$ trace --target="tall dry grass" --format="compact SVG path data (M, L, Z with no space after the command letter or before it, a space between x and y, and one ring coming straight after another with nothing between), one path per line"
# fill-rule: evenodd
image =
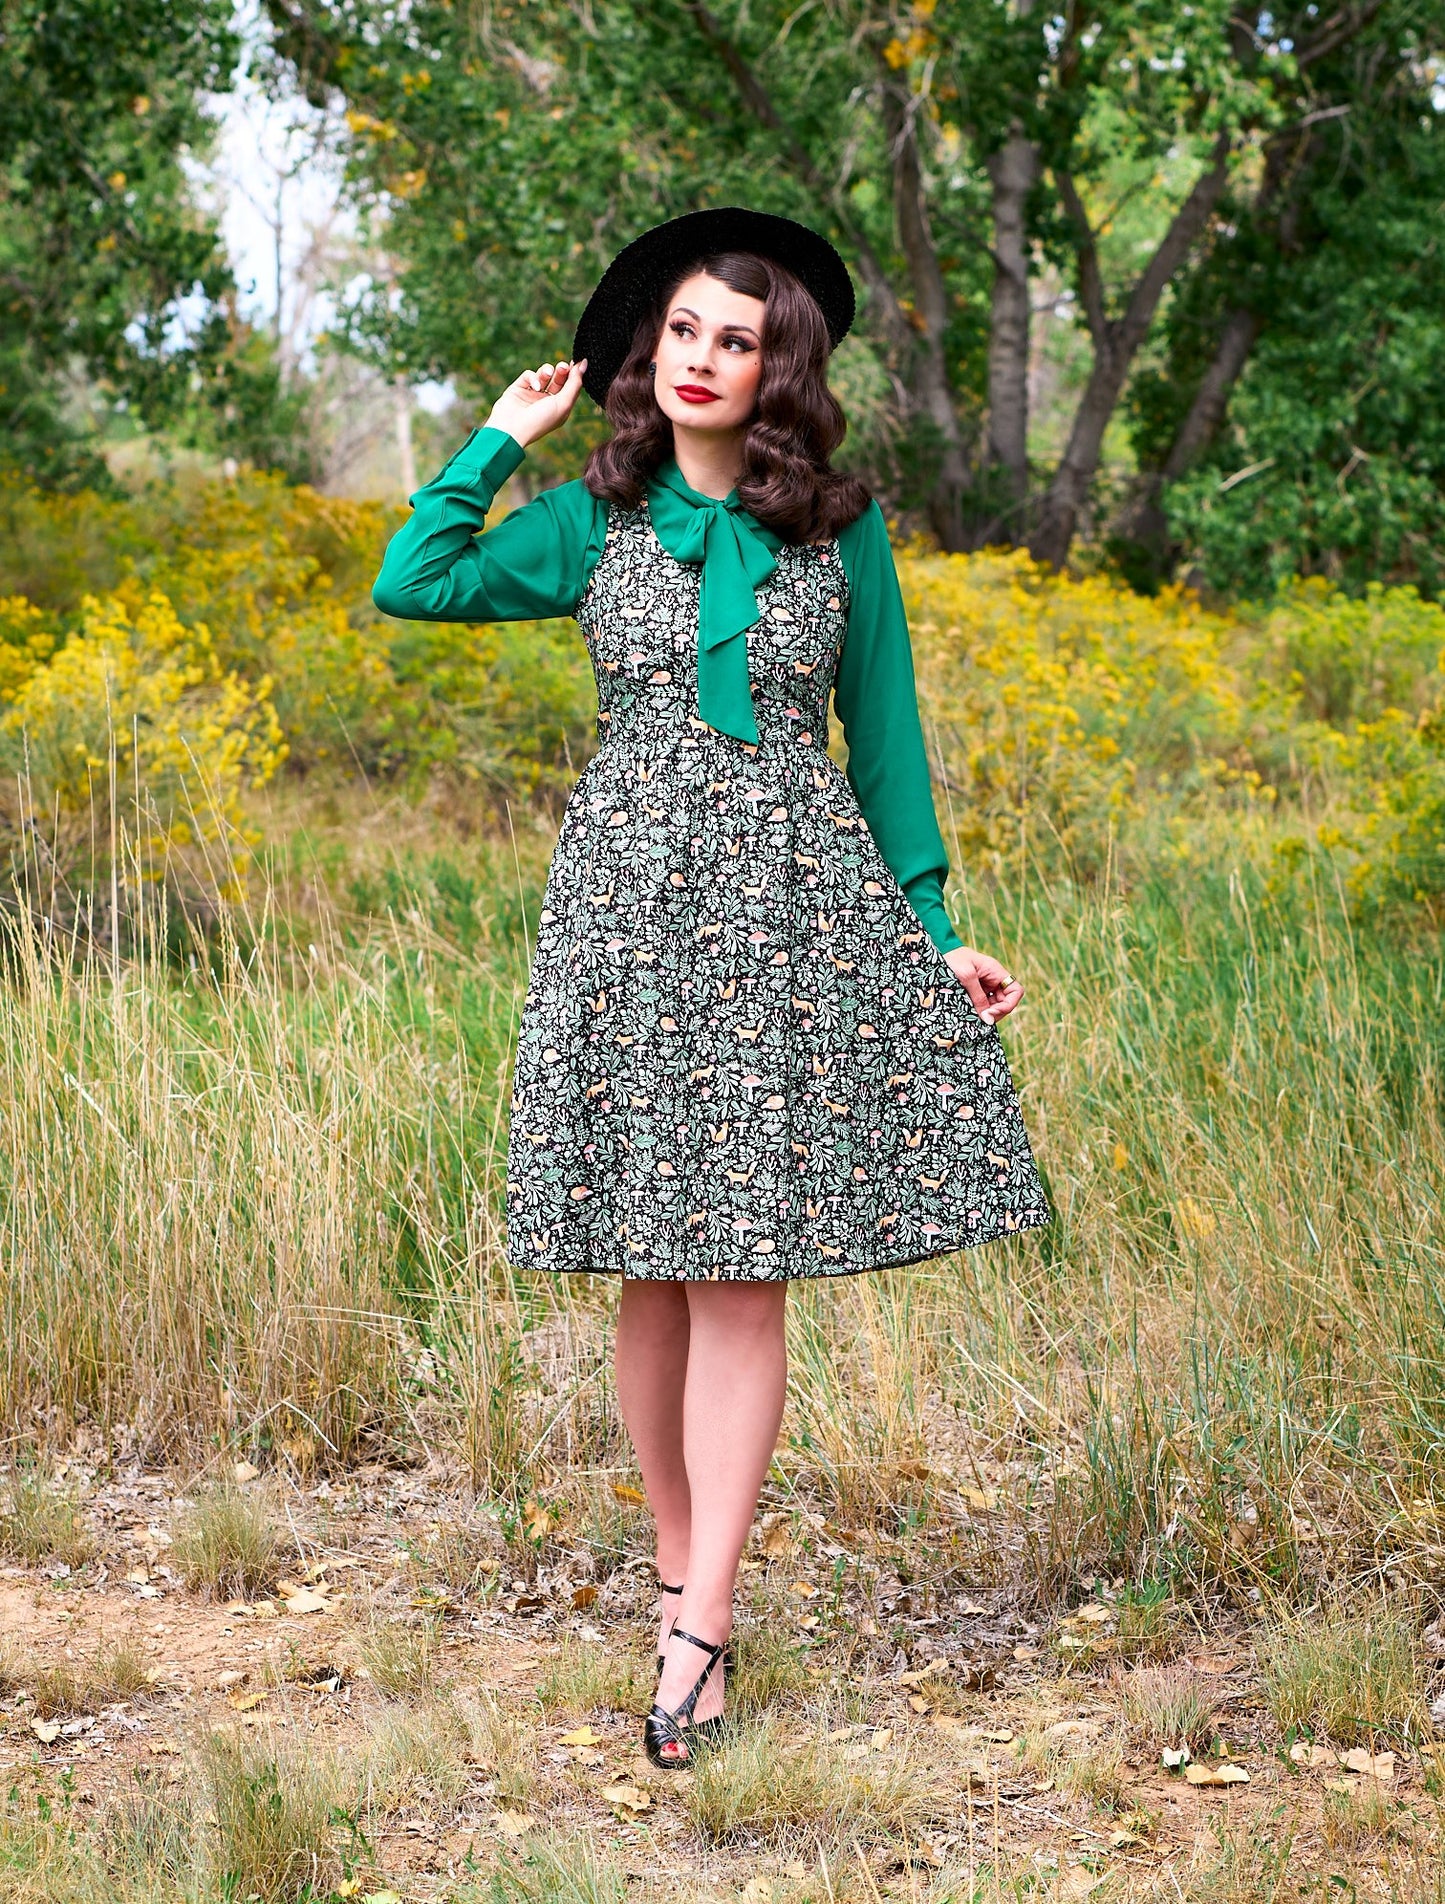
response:
M1004 1033L1058 1221L1041 1235L886 1274L797 1287L790 1301L792 1375L778 1466L841 1521L883 1523L949 1545L972 1570L1024 1578L1046 1595L1089 1570L1275 1592L1335 1567L1415 1578L1439 1558L1437 1450L1442 1436L1442 961L1438 944L1364 939L1333 891L1272 881L1221 838L1219 867L1194 879L1078 888L1028 865L961 929L1025 974L1029 999ZM396 1439L446 1444L486 1495L503 1500L629 1459L608 1380L610 1282L554 1288L506 1269L499 1220L507 1060L521 964L502 934L463 952L429 921L420 880L412 916L357 924L316 898L306 945L258 930L185 969L157 957L74 956L17 921L8 930L9 981L0 993L0 1416L11 1434L64 1436L76 1423L197 1456L212 1439L310 1465ZM524 885L546 866L541 838L518 840Z

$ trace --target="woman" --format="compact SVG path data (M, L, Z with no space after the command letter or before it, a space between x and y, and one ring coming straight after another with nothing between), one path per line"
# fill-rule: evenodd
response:
M948 865L932 802L901 596L882 514L859 480L828 467L847 425L826 380L828 354L853 322L853 288L838 252L805 226L771 215L724 207L685 215L646 232L613 259L578 324L573 359L522 372L433 484L388 548L373 599L387 614L461 621L576 615L597 676L599 746L569 799L549 872L513 1074L507 1193L509 1260L546 1271L620 1273L616 1387L656 1524L661 1611L658 1692L644 1734L653 1762L678 1767L719 1730L736 1571L780 1427L785 1391L784 1303L788 1281L914 1262L1049 1220L996 1027L1023 995L998 960L963 945L942 904ZM579 480L545 491L480 536L493 496L532 442L566 422L584 385L614 426ZM849 750L846 778L826 752L831 691Z

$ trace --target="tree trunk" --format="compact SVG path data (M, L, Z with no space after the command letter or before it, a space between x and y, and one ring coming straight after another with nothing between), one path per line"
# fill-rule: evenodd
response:
M403 496L409 498L418 486L412 427L413 400L411 391L403 379L397 378L393 384L394 419Z
M1157 250L1134 287L1123 315L1111 321L1104 316L1102 288L1094 242L1071 177L1059 175L1060 193L1080 233L1079 265L1081 297L1094 339L1094 362L1058 472L1044 497L1030 548L1036 560L1058 568L1066 560L1084 500L1097 470L1103 439L1135 355L1151 324L1165 287L1183 262L1211 215L1225 184L1230 143L1228 133L1218 135L1209 164L1177 212Z
M1167 572L1171 558L1167 519L1161 503L1165 488L1184 474L1211 443L1224 417L1230 393L1245 364L1262 327L1262 319L1252 310L1238 306L1227 317L1215 355L1207 368L1161 468L1144 473L1138 490L1120 519L1116 534L1137 546L1139 571L1156 580Z
M930 523L943 549L952 553L966 549L963 502L972 475L947 373L944 338L947 315L947 290L929 228L924 184L919 161L913 100L892 81L883 85L883 117L893 169L895 210L901 247L907 261L913 293L915 340L912 385L918 411L929 419L943 448L927 507Z
M1027 500L1029 481L1027 454L1030 290L1026 213L1028 195L1039 175L1040 151L1015 120L1005 143L987 161L993 189L994 272L988 369L989 429L988 454L990 466L1002 471L1009 510L989 522L976 538L981 547L1007 521L1009 541L1022 540L1021 512Z

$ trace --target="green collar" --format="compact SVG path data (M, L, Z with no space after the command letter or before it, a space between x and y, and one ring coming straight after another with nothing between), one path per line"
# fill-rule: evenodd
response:
M783 538L752 516L737 500L736 487L723 499L706 496L686 483L671 455L648 481L648 498L652 523L660 543L678 562L702 564L699 609L697 704L699 717L715 728L755 744L759 738L753 711L745 632L759 621L761 613L755 591L773 574Z

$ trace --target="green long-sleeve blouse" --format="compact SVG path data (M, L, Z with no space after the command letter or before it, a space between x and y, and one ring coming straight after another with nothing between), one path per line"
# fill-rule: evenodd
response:
M496 492L525 457L525 450L509 433L488 426L473 432L436 478L411 497L413 513L390 542L372 596L380 611L399 618L474 623L513 619L542 619L573 614L606 541L607 506L580 479L549 488L481 534ZM847 629L835 680L834 701L848 750L845 773L880 852L939 952L963 944L948 918L942 895L949 865L935 811L919 714L909 632L886 525L876 501L838 536L849 589ZM718 501L688 488L671 458L658 474L685 503L715 509Z

